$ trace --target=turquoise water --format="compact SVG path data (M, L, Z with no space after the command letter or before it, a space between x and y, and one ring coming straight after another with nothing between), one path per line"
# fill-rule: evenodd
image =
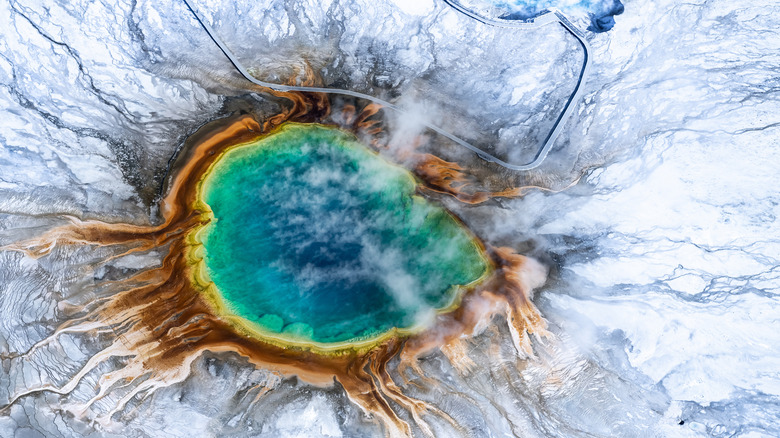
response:
M407 328L425 322L437 309L449 306L458 293L454 285L468 284L480 278L487 268L482 251L471 235L447 211L415 195L415 183L408 172L383 160L343 132L317 125L287 125L279 132L254 144L231 150L217 162L203 183L203 198L215 215L202 237L207 271L231 311L259 325L263 331L277 333L292 339L328 343L364 339L376 336L394 327Z
M556 8L567 14L577 14L584 11L590 19L591 24L587 29L596 32L603 32L611 30L615 24L614 16L622 14L625 9L621 0L470 0L465 3L471 6L484 7L494 6L506 11L500 18L525 20L534 17L542 12L551 8Z
M537 13L549 8L557 8L563 10L575 8L583 8L594 12L611 6L620 1L614 0L484 0L485 3L491 3L499 7L513 9L519 11L533 12Z

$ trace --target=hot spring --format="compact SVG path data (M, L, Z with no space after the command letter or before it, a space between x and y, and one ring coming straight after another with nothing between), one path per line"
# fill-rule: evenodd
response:
M285 345L316 345L322 348L373 341L391 334L408 334L430 325L436 313L455 307L464 287L479 281L489 269L482 246L468 230L447 211L416 194L417 182L410 172L387 161L343 131L321 125L287 124L265 138L226 149L214 162L198 183L197 207L209 220L191 234L190 259L195 265L194 280L205 292L219 315L264 340Z

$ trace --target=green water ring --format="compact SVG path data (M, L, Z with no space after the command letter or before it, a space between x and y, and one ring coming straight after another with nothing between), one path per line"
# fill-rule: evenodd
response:
M451 213L416 194L417 182L411 173L370 151L348 133L320 125L287 123L263 139L230 147L218 157L198 182L196 207L210 221L189 234L187 256L192 268L192 278L219 315L244 333L282 347L297 347L325 352L369 347L392 336L407 336L429 327L436 315L456 308L464 291L482 281L492 268L479 241Z

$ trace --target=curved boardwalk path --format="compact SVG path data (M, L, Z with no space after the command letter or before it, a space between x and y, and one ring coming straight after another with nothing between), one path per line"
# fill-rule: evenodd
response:
M531 20L525 21L518 21L488 18L475 13L467 9L454 0L443 0L449 5L456 10L470 17L487 25L506 28L525 29L532 29L553 23L558 23L580 43L584 53L584 59L576 86L566 103L563 110L556 120L544 143L538 151L533 161L526 164L513 164L502 160L487 152L432 124L422 121L422 125L435 132L474 152L486 161L493 162L511 170L522 171L530 170L539 166L547 156L563 126L566 119L573 111L574 103L579 100L583 84L590 65L589 52L589 46L581 32L560 12L553 10L547 11ZM279 91L317 92L350 96L368 100L404 114L403 109L387 101L365 94L345 89L283 85L262 81L252 76L224 43L219 38L209 24L202 19L189 0L182 0L211 38L242 76L251 82L260 86Z

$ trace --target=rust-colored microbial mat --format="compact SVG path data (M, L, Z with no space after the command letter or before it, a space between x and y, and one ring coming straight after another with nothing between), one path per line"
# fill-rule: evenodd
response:
M474 189L475 181L460 165L408 148L396 153L377 135L383 131L375 116L381 109L372 104L361 109L346 104L334 115L327 97L315 94L290 93L281 95L294 104L282 113L259 120L254 115L238 115L206 125L191 137L175 163L160 209L164 221L156 226L140 226L71 218L69 224L50 230L40 237L6 246L35 258L45 257L57 246L119 247L122 255L159 249L165 254L161 264L105 286L111 291L84 313L81 309L71 309L78 316L61 326L45 343L65 333L115 334L109 346L95 354L65 385L45 389L64 394L74 389L87 374L108 359L123 358L123 366L100 377L98 395L82 405L81 413L119 387L133 386L121 396L107 416L123 409L132 398L187 379L193 362L205 352L234 352L257 367L319 386L341 385L351 401L382 424L388 436L410 436L412 427L399 416L399 407L407 412L416 429L431 435L426 416L440 416L457 428L457 421L429 404L406 396L401 382L394 381L388 368L393 358L402 376L422 372L416 361L421 356L439 348L457 366L469 360L461 339L484 330L497 314L505 317L519 355L532 355L529 334L545 335L546 323L531 302L532 289L544 283L545 271L538 263L507 248L488 248L455 217L426 197L430 194L451 195L462 203L479 203L496 196L519 196L521 188L507 187L497 191ZM423 253L426 247L412 248L424 229L449 247L433 247L447 272L420 270L442 281L429 291L431 300L420 300L421 290L411 279L406 290L396 290L412 310L424 305L428 311L417 315L378 313L374 320L386 317L381 327L360 326L360 332L339 332L333 319L319 319L309 325L281 307L273 317L232 303L225 291L243 284L238 278L217 281L220 252L202 244L214 235L215 212L210 210L216 188L208 188L209 176L228 151L255 146L261 149L276 136L295 131L335 136L349 143L350 158L338 165L355 166L354 156L367 157L373 177L359 183L362 188L382 181L384 172L397 172L390 183L403 185L401 205L417 203L424 213L409 211L404 215L436 218L436 225L420 222L389 233L379 229L376 235L386 240L380 260L399 248ZM312 253L312 260L318 256L320 271L340 265L330 249ZM285 141L275 143L272 149L286 158ZM264 292L283 294L277 299L286 300L284 288ZM387 201L388 195L378 187L377 198ZM412 174L391 161L404 162ZM298 148L293 155L305 156L307 150ZM264 151L251 159L268 159ZM310 193L295 193L290 196L314 196ZM269 280L263 286L270 289L275 283ZM370 148L383 151L381 159ZM398 243L403 232L408 240ZM369 160L388 160L379 164Z

